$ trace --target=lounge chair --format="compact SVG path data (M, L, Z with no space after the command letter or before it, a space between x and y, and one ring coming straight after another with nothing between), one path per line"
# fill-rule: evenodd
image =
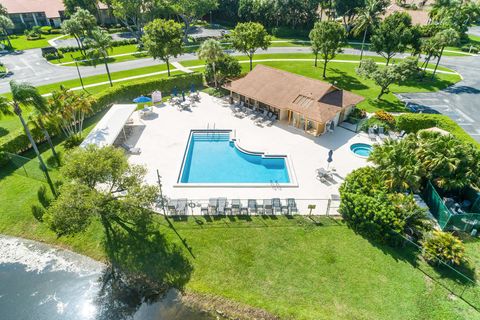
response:
M216 198L210 198L209 200L208 209L208 213L211 214L216 214L217 212L218 203L218 199Z
M389 138L394 141L398 139L397 133L396 135L393 131L389 131L388 134Z
M282 201L278 198L273 198L272 200L273 212L276 213L281 212L282 207L281 202Z
M406 131L402 130L398 135L398 139L403 139L401 138L405 137L406 133Z
M378 134L380 138L382 141L387 139L387 136L385 134L384 127L379 127L378 130Z
M371 141L375 141L378 139L376 139L377 137L375 133L374 134L374 129L370 127L368 130L368 135Z
M249 199L248 202L248 210L249 214L255 213L256 215L257 211L257 203L255 199Z
M233 214L237 213L240 214L242 207L241 201L238 199L232 199L231 202L232 214Z
M274 125L273 124L276 120L276 115L273 114L265 123L265 125L270 127L270 126Z
M273 204L272 199L264 199L263 202L264 214L273 214Z
M126 144L127 143L122 143L121 146L127 153L133 154L137 154L137 155L141 153L141 149L137 147L133 147Z
M218 202L217 213L221 215L225 215L225 211L227 203L227 199L225 198L218 198Z

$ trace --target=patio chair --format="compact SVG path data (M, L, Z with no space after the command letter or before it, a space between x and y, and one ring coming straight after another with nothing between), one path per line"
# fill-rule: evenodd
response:
M398 139L397 133L396 135L393 131L389 131L388 134L389 138L394 141Z
M401 139L405 137L406 133L405 129L404 131L403 129L398 135L398 139Z
M217 213L218 199L216 198L210 198L209 200L208 209L208 213L211 214L215 214Z
M272 199L264 199L263 202L263 206L264 214L273 214L273 204Z
M181 198L180 200L179 198L176 207L176 212L178 215L182 215L186 214L187 206L187 199L185 198Z
M273 114L265 123L265 125L270 127L270 126L274 125L273 124L276 120L276 115Z
M231 203L232 214L235 214L235 212L240 213L242 208L241 201L238 199L233 199L232 198Z
M279 198L273 198L272 201L274 215L275 214L279 212L281 212L282 208L281 201Z
M217 214L218 213L220 215L225 215L225 211L227 204L227 199L225 198L218 198Z
M137 147L133 147L126 144L127 143L122 143L121 146L126 152L131 154L135 154L137 155L141 153L141 149Z
M382 141L387 139L387 136L385 134L384 127L379 127L378 130L378 134L380 138Z
M257 203L255 199L249 199L248 202L248 213L250 214L254 213L255 215L257 212Z
M168 213L171 214L175 214L176 212L177 205L178 201L174 199L169 199L167 205Z
M201 215L208 215L209 211L208 213L209 206L208 208L208 204L202 204L201 206L200 213L201 211Z
M291 198L290 198L287 199L288 213L291 214L289 215L298 213L298 210L297 205L295 199Z

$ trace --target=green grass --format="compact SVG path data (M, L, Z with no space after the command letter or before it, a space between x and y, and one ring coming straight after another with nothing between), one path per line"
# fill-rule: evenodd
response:
M49 42L47 41L62 35L59 34L49 34L45 35L42 35L42 38L37 40L27 40L27 39L25 35L15 35L10 37L10 40L14 49L17 50L24 50L37 48L41 48L50 46Z
M111 51L109 51L109 55L111 56L123 54L129 54L129 55L117 57L111 57L108 59L110 63L120 62L125 61L144 58L149 56L147 54L142 52L138 52L137 45L133 44L132 45L128 45L113 47ZM51 60L50 62L54 64L65 63L74 61L74 59L82 59L83 57L81 51L76 51L72 52L63 53L64 57L59 60ZM89 65L89 62L81 62L80 65ZM66 66L72 66L75 64L69 64Z

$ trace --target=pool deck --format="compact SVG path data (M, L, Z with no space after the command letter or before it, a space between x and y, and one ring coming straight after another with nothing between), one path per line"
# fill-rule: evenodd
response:
M345 176L354 169L367 165L367 160L356 156L349 150L352 143L371 143L365 134L357 134L337 126L334 132L318 137L311 136L300 130L279 122L270 127L259 127L251 120L247 118L240 119L234 116L230 105L224 100L201 93L201 101L189 111L180 111L175 107L165 104L154 108L154 113L147 118L141 120L138 112L134 113L134 129L126 144L141 148L141 155L129 155L130 163L145 165L149 169L146 178L148 183L157 183L157 168L162 178L162 193L170 198L184 198L196 200L207 200L214 197L225 197L229 199L247 199L296 198L300 213L308 213L307 206L315 203L317 207L313 214L326 213L327 201L333 194L338 194L338 189ZM272 154L286 154L290 160L298 183L298 187L280 187L276 186L260 187L179 187L177 183L187 142L191 129L205 129L214 127L218 129L232 129L240 146L247 150ZM332 165L337 170L330 182L322 183L316 178L316 169L322 167L327 168L327 158L329 149L334 151Z

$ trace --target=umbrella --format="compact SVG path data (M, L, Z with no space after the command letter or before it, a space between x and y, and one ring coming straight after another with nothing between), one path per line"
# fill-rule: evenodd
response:
M194 84L191 84L190 90L192 94L193 93L195 92L195 88Z
M138 97L133 100L133 102L138 103L145 103L153 101L150 99L152 98L147 97L142 95L143 96Z
M328 161L328 165L327 169L329 167L331 162L333 162L333 150L329 150L328 154L327 163Z
M182 97L183 101L186 101L185 97L185 93L186 92L182 91Z

